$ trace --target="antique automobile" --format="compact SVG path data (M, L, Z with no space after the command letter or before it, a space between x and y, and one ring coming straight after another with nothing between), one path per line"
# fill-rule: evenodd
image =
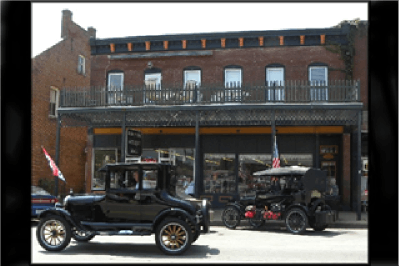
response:
M98 235L137 235L141 236L155 234L155 241L160 250L169 255L176 255L184 253L198 238L201 233L209 233L210 215L210 203L206 200L190 202L175 197L175 178L170 164L156 163L117 163L104 165L100 170L105 176L105 194L81 195L68 195L64 200L64 204L40 213L40 221L37 227L36 235L39 243L43 248L49 251L60 251L67 247L72 237L76 242L86 242Z
M265 190L257 190L255 195L242 197L239 201L234 201L228 202L222 214L222 220L227 228L233 229L240 225L241 220L247 219L253 227L259 227L269 220L277 220L284 221L286 226L287 230L294 234L303 234L309 224L315 231L324 231L331 223L335 222L335 212L325 203L325 195L328 190L326 182L327 178L326 172L316 169L298 166L287 166L289 167L274 168L253 173L253 176L265 181L267 185Z

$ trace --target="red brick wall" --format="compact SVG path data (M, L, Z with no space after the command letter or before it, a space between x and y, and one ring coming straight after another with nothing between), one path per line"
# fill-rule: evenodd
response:
M368 42L367 29L362 28L357 31L355 35L354 42L355 47L354 66L353 75L354 79L360 79L361 85L361 99L364 105L363 110L368 110Z
M53 86L60 90L64 87L83 86L90 86L90 49L89 42L90 34L72 21L69 19L64 20L64 35L67 37L39 55L32 59L32 134L32 141L31 158L32 164L31 179L32 185L38 185L40 179L54 179L40 146L43 145L53 159L55 161L56 133L56 125L57 119L49 116L50 88ZM60 137L60 158L59 167L68 183L63 188L63 182L59 180L59 193L68 192L71 187L77 192L84 190L85 170L85 165L86 157L85 153L87 128L61 128ZM78 74L77 69L79 55L83 55L86 59L86 63L85 67L86 71L85 75ZM92 30L91 34L95 34ZM48 191L52 193L55 191Z
M303 47L270 47L235 49L226 49L214 50L212 56L196 56L159 58L112 60L106 55L100 55L92 58L92 75L91 77L92 85L101 86L106 85L106 75L107 71L118 69L124 71L124 85L140 85L144 83L144 71L147 67L147 64L150 60L155 68L160 68L162 72L162 82L169 83L183 83L183 68L190 66L199 66L202 70L202 84L222 84L224 77L224 67L228 65L238 65L242 67L243 71L243 83L265 82L265 67L269 64L277 63L285 66L285 80L308 80L308 67L311 63L318 62L326 63L331 69L328 75L329 80L343 80L345 76L342 72L334 69L344 69L344 62L340 59L340 55L330 52L323 46L305 46Z

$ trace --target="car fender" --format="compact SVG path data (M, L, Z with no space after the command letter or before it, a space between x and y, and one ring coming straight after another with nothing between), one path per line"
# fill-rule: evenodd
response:
M303 210L306 214L308 217L310 214L310 209L306 206L299 203L295 203L290 205L285 209L285 217L287 212L294 208L299 208Z
M56 215L60 216L64 218L69 222L71 226L78 228L85 231L87 229L79 223L74 220L71 215L68 211L62 208L55 207L44 211L41 214L40 212L39 219L40 219L46 216L51 215Z
M237 208L237 210L238 210L242 217L243 218L244 218L245 208L245 206L240 204L241 203L235 202L229 202L225 205L225 209L226 208L230 206Z
M172 207L173 208L169 208L162 211L154 218L153 223L153 228L156 229L158 225L163 219L164 217L169 216L173 216L175 217L180 215L188 219L192 224L196 225L196 220L195 222L194 216L190 215L190 213L185 210L180 208L176 208Z

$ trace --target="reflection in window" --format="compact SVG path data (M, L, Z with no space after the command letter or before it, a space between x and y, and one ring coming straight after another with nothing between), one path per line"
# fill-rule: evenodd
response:
M110 149L100 150L96 149L94 152L94 170L92 184L92 189L95 190L104 190L105 188L105 172L99 172L98 170L104 165L108 163L115 163L117 159L116 156L116 149Z
M261 171L271 168L271 155L245 155L239 155L239 182L238 187L240 196L250 195L255 194L255 189L265 190L269 184L269 180L262 179L261 181L259 177L252 176L254 172Z
M204 168L203 172L204 178L204 184L203 188L205 193L235 193L236 189L236 185L235 180L236 180L235 165L235 154L204 154Z

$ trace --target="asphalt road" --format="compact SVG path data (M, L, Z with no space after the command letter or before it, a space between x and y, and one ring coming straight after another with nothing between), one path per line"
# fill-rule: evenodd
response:
M32 223L31 230L32 240L32 263L131 263L255 263L368 263L368 229L328 229L322 232L316 232L309 228L304 235L293 235L279 226L265 226L259 229L255 230L247 226L241 226L234 230L230 230L223 227L212 227L210 234L202 235L198 239L186 253L180 256L166 256L155 245L154 236L97 236L88 243L77 243L73 239L67 248L60 252L47 252L38 243L35 235L36 223Z

